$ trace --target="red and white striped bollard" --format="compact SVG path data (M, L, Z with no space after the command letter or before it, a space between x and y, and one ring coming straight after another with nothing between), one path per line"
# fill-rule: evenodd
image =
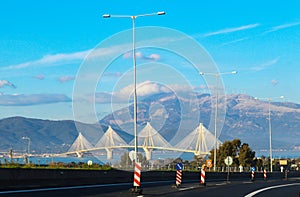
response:
M141 186L140 185L141 169L141 163L137 162L135 162L134 175L134 180L133 185L137 187Z
M180 187L182 180L182 170L177 170L176 173L176 187Z
M254 177L255 173L252 169L251 174L251 181L254 181Z
M201 171L201 176L200 183L201 185L205 185L205 169L202 168Z
M264 179L266 182L267 178L267 173L266 169L264 169L263 174Z

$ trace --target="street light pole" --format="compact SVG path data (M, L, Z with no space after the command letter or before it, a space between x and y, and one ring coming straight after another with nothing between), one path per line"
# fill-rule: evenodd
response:
M103 18L131 18L132 20L132 37L133 41L132 42L133 58L134 76L134 118L134 152L135 150L134 158L136 162L138 160L137 155L138 150L137 145L138 147L137 130L137 100L136 81L136 44L135 25L135 19L138 17L148 16L163 15L166 13L162 11L159 12L147 14L131 15L115 15L105 14L104 13Z
M285 96L280 96L280 97L264 98L261 98L267 100L268 102L268 115L269 137L269 148L270 164L270 172L273 172L273 163L272 159L273 161L272 148L272 131L271 116L271 111L270 107L271 101L272 98L274 99L275 98L279 98L283 99L284 97Z
M132 16L132 26L133 32L132 30L133 47L132 52L133 50L133 57L134 75L134 137L135 135L134 142L134 148L135 154L134 159L135 157L135 162L138 162L138 156L137 158L138 152L138 147L137 149L138 144L137 129L137 90L136 86L137 82L136 75L136 43L135 26L135 21L136 17L134 16Z
M104 13L103 18L131 18L132 20L132 32L133 46L132 44L133 50L133 58L134 76L134 148L135 154L134 156L136 162L138 158L137 157L138 147L137 149L138 144L137 133L137 101L136 82L136 44L135 25L135 20L137 17L150 16L159 15L163 15L166 13L162 11L160 12L158 12L149 14L131 15L115 15L105 14Z
M134 158L135 162L138 162L138 156L137 158L138 152L138 146L137 127L137 92L136 87L137 83L136 74L136 42L135 25L135 21L137 17L152 16L159 15L163 15L165 14L164 10L159 12L147 14L131 15L115 15L105 14L104 13L103 18L131 18L132 20L132 45L133 57L134 77L134 101L134 145L134 153L135 151Z
M217 125L218 109L218 99L219 101L218 94L218 87L219 79L220 75L233 74L237 74L237 71L231 71L233 72L219 73L208 73L200 72L200 75L214 75L216 78L216 99L215 103L216 101L214 124L214 137L215 135L214 144L214 159L213 170L216 171L217 149Z
M270 158L270 172L273 172L272 157L272 131L271 120L271 116L270 103L271 99L269 97L268 99L268 118L269 122L268 120L269 124L269 142Z

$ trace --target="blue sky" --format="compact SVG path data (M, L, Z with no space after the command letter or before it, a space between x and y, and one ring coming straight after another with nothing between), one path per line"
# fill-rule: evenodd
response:
M130 30L132 24L129 19L103 19L101 15L106 13L132 15L165 11L167 15L140 18L136 20L136 27L152 26L165 27L179 31L193 38L208 52L215 62L220 72L238 71L237 75L223 77L226 93L242 93L261 98L285 96L285 100L300 103L300 94L298 90L300 67L300 16L299 12L300 2L296 0L265 2L256 0L252 1L176 1L117 1L91 0L79 2L72 2L65 0L55 1L11 0L0 3L0 104L1 109L0 118L19 116L48 119L73 119L72 105L76 102L72 99L76 79L86 57L93 49L101 47L103 42L110 37L126 30ZM98 118L110 112L111 104L103 99L107 95L113 94L120 96L125 91L133 90L126 74L130 74L132 66L130 53L123 52L111 64L99 81L95 90L96 98L96 109ZM168 51L153 48L137 50L140 74L143 66L154 62L166 65L166 73L175 70L189 80L189 85L196 89L207 85L203 79L181 59ZM143 73L138 81L148 93L162 90L162 86L155 83L152 79L157 71ZM177 79L171 78L162 85L171 89L184 88L184 84L179 84ZM117 100L112 108L118 108L127 103ZM139 95L145 94L141 89ZM115 41L115 46L121 44Z

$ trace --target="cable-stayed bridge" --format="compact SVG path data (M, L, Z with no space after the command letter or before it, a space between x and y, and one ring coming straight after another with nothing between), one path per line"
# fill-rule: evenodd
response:
M161 150L179 152L183 152L192 153L198 156L206 156L211 148L213 148L215 140L215 136L209 131L204 127L202 123L196 128L181 140L180 142L173 146L165 139L152 127L150 123L147 123L145 127L139 132L137 136L138 140L137 148L144 150L147 160L151 160L153 150ZM94 146L80 133L70 148L64 155L76 154L79 158L85 153L89 153L97 151L106 151L107 159L113 159L113 149L134 149L134 139L128 144L113 129L109 126L107 130L100 139ZM222 143L218 140L217 142L218 146Z

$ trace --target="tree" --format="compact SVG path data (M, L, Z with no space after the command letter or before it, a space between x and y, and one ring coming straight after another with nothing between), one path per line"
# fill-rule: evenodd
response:
M239 139L235 139L232 141L225 141L217 150L217 166L226 166L226 163L225 165L224 161L227 156L229 156L233 157L233 165L238 165L238 161L236 158L238 154L241 142ZM209 158L213 160L214 156L214 154L213 156L214 150L210 150L211 154Z
M130 158L129 159L129 155L128 153L124 153L121 157L120 164L121 168L128 169L126 168L131 168L133 164Z
M255 152L250 149L249 145L245 143L241 145L241 140L239 139L235 139L231 141L225 141L217 150L217 160L216 162L218 167L222 166L224 167L227 165L223 162L227 156L231 156L233 159L233 166L237 166L241 165L246 166L252 166L254 163ZM214 157L214 150L212 150L211 149L209 158L213 161Z
M191 168L196 170L204 164L205 164L205 158L204 158L200 156L194 156L194 160L193 161L192 160L190 164Z
M240 148L239 152L239 156L238 161L239 159L239 164L245 166L250 167L254 165L254 160L253 160L255 156L255 152L251 150L251 149L247 143L244 143Z

